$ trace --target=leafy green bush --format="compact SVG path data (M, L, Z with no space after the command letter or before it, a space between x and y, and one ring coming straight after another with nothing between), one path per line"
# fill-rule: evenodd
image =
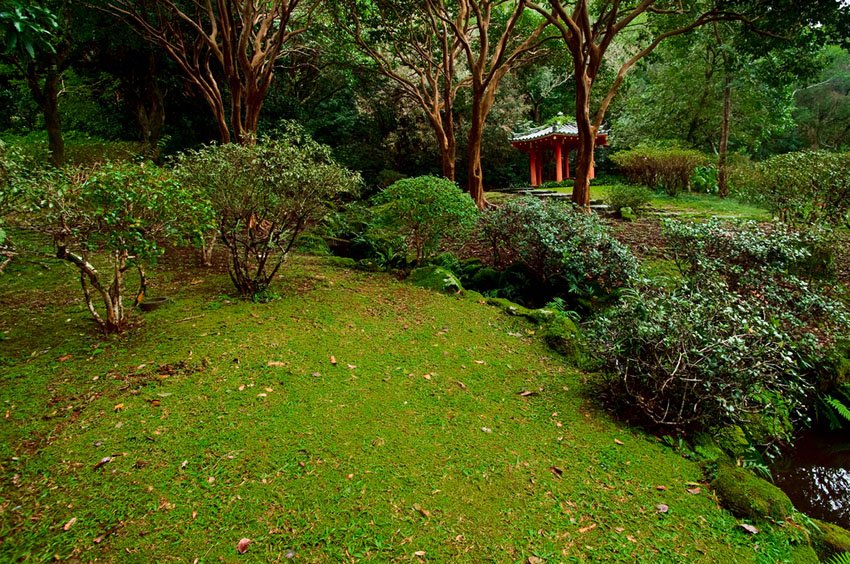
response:
M0 142L0 248L9 246L6 233L3 227L5 217L17 210L27 194L27 184L23 181L25 174L25 167L23 157L19 150ZM0 273L9 260L0 260ZM3 256L10 260L12 251L8 250Z
M184 221L187 216L208 217L207 205L182 188L169 172L152 164L108 163L94 169L69 169L55 172L46 184L41 198L45 205L43 212L54 237L58 258L69 262L77 268L86 304L93 318L103 331L109 333L119 332L126 328L128 320L123 294L126 271L135 268L139 272L140 286L134 300L134 306L144 300L146 289L145 263L153 262L162 253L161 240L175 240L192 235L186 231L193 228ZM93 254L102 250L110 263L110 268L100 271L94 265ZM99 313L94 304L94 297L99 297L105 309L105 316Z
M399 180L379 193L373 201L378 205L377 212L387 230L403 237L410 249L415 252L417 264L420 264L440 249L441 244L451 238L462 236L468 232L474 225L478 215L477 209L472 199L453 182L442 178L425 176Z
M328 206L345 193L355 191L359 184L359 177L333 162L328 148L315 142L299 129L293 126L281 134L281 139L264 139L255 145L214 145L180 155L175 162L176 174L184 185L210 202L215 213L219 236L230 252L229 273L236 289L243 297L252 299L264 295L300 234L308 227L319 222L328 210Z
M719 189L719 172L716 166L712 165L704 165L695 168L691 180L691 185L695 191L708 194L716 194Z
M825 151L791 153L775 156L749 169L739 167L732 179L739 184L738 188L749 201L764 207L785 222L801 225L819 223L850 226L850 153L833 153Z
M648 204L653 194L646 187L619 184L615 184L608 189L608 204L616 213L620 213L623 208L629 208L633 213L637 213Z
M671 289L646 285L623 293L622 303L594 321L591 338L608 374L603 380L606 396L615 404L657 425L696 430L738 423L761 442L791 438L796 423L805 420L817 377L816 368L822 364L837 334L847 331L848 316L841 304L818 292L818 287L793 275L795 266L808 255L802 236L783 231L765 232L753 224L735 225L665 222L665 234L674 251L683 274L682 284Z
M520 265L533 276L536 285L553 289L553 295L568 295L585 298L604 296L628 283L637 274L637 262L628 249L615 240L597 216L580 211L569 204L541 200L536 198L515 198L502 206L485 212L481 220L482 236L491 249L493 264L503 269L511 265Z
M658 148L641 147L630 150L624 151L611 155L611 159L630 182L647 186L654 189L662 189L672 196L676 196L680 191L689 189L691 180L697 167L708 165L709 159L705 155L697 151L677 148Z

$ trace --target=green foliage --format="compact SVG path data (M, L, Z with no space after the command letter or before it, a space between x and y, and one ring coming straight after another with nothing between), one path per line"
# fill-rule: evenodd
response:
M655 189L664 189L668 195L675 196L681 191L690 189L690 182L697 167L704 166L708 163L708 158L703 154L697 151L677 148L662 148L640 147L631 150L623 151L611 155L611 159L630 182L643 185Z
M625 285L637 272L637 262L628 249L615 240L597 216L580 211L568 204L545 201L535 198L516 198L497 208L485 211L481 219L481 234L491 250L493 264L501 268L519 265L532 276L537 286L551 289L551 297L557 295L587 298L605 296Z
M74 265L80 271L80 281L88 309L102 330L108 333L123 331L128 321L122 297L126 271L134 267L139 271L140 286L135 299L135 305L143 300L146 292L145 263L153 262L162 252L162 241L167 240L177 241L190 236L194 225L185 221L186 216L203 216L207 209L206 203L181 186L169 172L150 163L107 163L94 169L70 169L57 171L43 178L43 191L39 195L45 226L53 235L57 250L57 257ZM104 250L111 266L102 274L93 263L92 254ZM93 296L100 297L106 314L102 316L94 306Z
M715 194L719 191L718 178L718 170L713 164L695 167L691 180L691 184L695 192L710 194Z
M280 139L266 138L254 145L214 145L180 155L175 162L175 171L182 184L210 203L215 213L220 238L230 251L230 276L237 290L246 299L265 292L299 236L304 230L320 221L334 202L358 189L359 177L336 164L331 158L328 148L315 142L299 129L293 126L283 132Z
M676 255L684 279L674 288L646 286L624 293L621 304L596 320L593 329L599 353L608 374L603 382L608 398L654 424L696 430L729 425L740 425L758 442L767 443L775 439L790 439L796 423L807 419L806 411L813 394L817 367L823 364L835 335L847 331L847 313L839 303L819 292L819 287L794 275L796 265L808 256L802 236L779 230L765 232L753 224L730 226L714 222L695 224L665 222L665 234Z
M437 266L432 265L414 269L411 273L409 278L410 282L416 286L444 293L454 294L463 290L463 286L459 280L450 270Z
M462 237L473 227L478 216L477 209L472 199L453 182L445 179L428 176L400 180L383 190L374 198L379 207L377 211L383 225L389 232L402 236L409 248L415 252L417 263L421 263L437 252L442 244L451 238Z
M652 193L646 187L618 184L616 184L608 188L608 204L615 212L619 213L625 208L629 208L629 212L637 213L649 203L652 197Z
M107 163L94 169L72 169L56 173L43 195L46 206L45 211L51 225L58 227L65 243L86 253L97 251L126 254L140 261L154 261L162 252L161 242L168 239L175 240L190 236L184 219L186 215L205 214L208 206L202 201L198 201L191 192L183 188L170 172L151 163Z
M850 552L844 552L833 555L828 561L827 559L827 564L850 564Z
M749 200L768 209L783 221L798 225L809 225L817 223L850 226L850 153L834 153L823 151L813 151L783 154L773 157L759 164L755 170L749 170L739 188Z
M29 186L24 180L26 173L26 166L22 155L15 147L11 147L0 141L0 247L6 243L7 237L3 227L4 217L18 210L30 191Z
M55 49L52 43L53 34L59 27L57 16L46 7L21 2L13 0L0 11L0 27L2 31L1 36L6 44L4 52L5 55L23 54L30 59L35 59L39 52L53 53Z

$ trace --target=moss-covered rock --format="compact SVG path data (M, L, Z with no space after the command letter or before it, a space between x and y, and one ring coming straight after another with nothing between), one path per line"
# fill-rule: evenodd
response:
M771 519L777 521L783 520L793 512L793 505L788 496L777 487L742 468L727 464L719 464L717 475L712 485L725 506L734 513L740 516L753 519Z
M295 244L295 251L304 254L320 256L326 256L331 254L330 248L326 240L322 237L318 235L310 233L306 233L299 236Z
M564 315L556 315L544 326L543 335L545 341L550 348L571 359L575 359L581 354L581 335L579 330L574 322Z
M850 531L836 525L819 520L813 519L819 530L812 532L812 545L820 557L825 560L836 554L844 552L850 552Z
M524 317L531 319L532 317L532 310L529 309L503 298L496 298L492 297L487 299L487 304L497 307L509 315Z
M743 430L740 426L732 425L719 430L714 434L714 443L729 456L735 459L740 459L745 458L750 447L750 443Z
M463 287L459 279L450 271L438 266L426 266L412 271L409 277L409 281L416 286L445 293L454 294L463 291Z
M811 546L804 544L793 545L791 549L791 561L795 564L819 564L821 561L816 551Z

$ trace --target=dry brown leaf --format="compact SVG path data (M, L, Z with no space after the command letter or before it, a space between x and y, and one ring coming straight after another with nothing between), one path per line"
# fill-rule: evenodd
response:
M155 399L151 401L150 404L153 407L157 407L161 405L161 404L160 400L156 399Z
M238 390L240 391L244 391L245 387L245 385L243 384L239 386Z
M667 489L667 487L663 485L658 485L657 487L656 485L656 490L661 491L666 491Z
M614 439L615 444L620 445L625 445L623 444L625 443L618 439Z
M693 495L697 495L701 493L701 488L699 487L693 487L695 488L691 488L687 489L687 492Z
M197 511L192 511L192 512L191 516L193 520L196 519L198 514Z
M72 359L73 357L73 355L69 354L64 355L57 358L58 362L65 362Z
M321 373L319 372L315 372L311 374L313 375L311 376L316 377L321 377Z
M658 513L667 513L669 510L669 506L665 504L657 504L656 507Z
M553 474L553 475L559 479L561 479L563 474L563 470L557 467L553 466L549 468L551 469L550 470Z
M287 363L286 362L278 361L268 361L267 364L268 367L283 367L287 365Z
M209 484L213 484L215 481L215 477L211 476L210 476L207 481Z
M423 508L418 504L414 504L413 509L420 513L423 517L428 518L430 519L431 515L430 511L427 510Z
M754 526L749 524L743 523L739 525L741 526L740 527L750 534L756 534L760 531Z
M348 364L347 363L347 368L351 370L356 369L357 367L356 365Z
M485 363L485 361L481 360L474 360L475 363L480 365L484 365Z
M423 378L427 380L431 380L431 374L429 373L427 373L423 375Z
M638 542L635 537L631 536L632 535L628 535L626 536L627 540L628 540L633 543L637 543Z
M336 364L337 366L337 361L334 355L330 355L329 359L331 364L335 366Z
M353 479L354 475L353 472L352 474L348 474L346 477L347 480L349 480Z
M96 463L93 469L96 470L108 463L111 462L112 458L111 456L106 456Z
M467 389L467 386L461 381L456 381L456 383L460 389L465 390Z
M419 550L421 551L418 551L414 552L414 556L420 557L421 558L425 556L427 552Z
M595 529L597 526L597 524L593 523L585 527L579 529L578 532L582 534L589 532L591 530Z
M237 552L240 554L245 554L248 550L250 543L252 542L251 539L246 538L242 538L237 545Z
M77 522L77 518L73 517L67 522L63 525L63 531L67 531Z
M518 394L522 397L527 397L534 396L538 395L537 392L524 390Z
M124 409L124 403L118 403L120 404L116 404L113 409L116 412L118 412Z
M541 564L545 561L541 558L536 556L529 556L527 559L527 564Z

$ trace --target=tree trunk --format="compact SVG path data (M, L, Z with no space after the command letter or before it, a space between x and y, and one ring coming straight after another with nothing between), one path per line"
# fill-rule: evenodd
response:
M61 118L58 106L58 99L60 78L58 74L49 71L45 80L44 91L44 105L42 106L48 138L48 143L51 161L54 166L59 167L65 165L65 155L64 142L61 129Z
M732 95L731 82L731 76L727 69L724 78L723 103L723 109L721 135L718 158L718 196L725 199L729 194L727 158L729 137L730 135L731 99Z
M585 71L581 62L576 62L576 123L578 131L579 143L576 158L576 174L573 187L572 202L577 205L583 207L589 206L590 200L590 172L593 165L593 160L596 138L596 132L591 122L590 113L590 93L592 85L592 81Z
M483 133L484 123L486 115L482 111L482 103L480 94L474 94L472 114L468 142L468 192L479 209L483 209L488 205L484 195L483 174L481 160L481 148Z
M154 157L158 156L158 145L161 138L165 119L164 97L156 79L157 75L156 58L153 53L149 53L147 65L140 81L130 85L136 91L129 95L131 105L135 105L135 111L142 142L147 147L148 153Z

